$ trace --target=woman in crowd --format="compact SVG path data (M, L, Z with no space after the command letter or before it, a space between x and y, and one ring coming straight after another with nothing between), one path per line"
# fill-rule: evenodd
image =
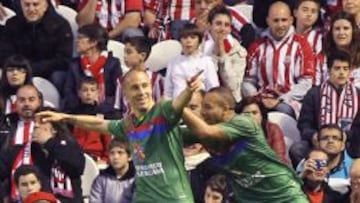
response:
M30 64L28 60L23 57L19 55L15 55L8 58L5 62L3 68L3 72L1 76L0 87L0 115L3 115L14 112L15 108L16 96L17 89L21 86L25 84L32 84L32 72Z
M268 111L265 107L261 101L260 97L254 96L256 97L246 97L242 99L238 106L236 110L237 113L244 113L252 115L259 125L261 125L264 131L267 140L270 146L281 160L285 163L288 164L287 154L284 136L283 132L277 124L269 122L268 119Z
M326 39L325 48L325 54L328 56L331 51L335 49L344 50L350 53L352 60L352 69L353 67L351 79L357 87L360 87L360 36L359 29L355 21L354 16L342 11L341 11L334 14L331 19L330 26L330 30L327 35Z

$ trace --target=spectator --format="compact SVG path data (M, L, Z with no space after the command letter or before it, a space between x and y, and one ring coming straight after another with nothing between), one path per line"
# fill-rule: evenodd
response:
M351 64L350 64L352 68L351 79L355 84L356 86L360 88L360 37L359 39L360 34L359 29L357 25L353 16L345 12L341 11L333 15L331 19L330 26L330 30L327 35L326 40L325 47L324 47L326 55L329 55L333 50L337 49L349 52L351 56Z
M275 2L279 0L265 0L267 1L259 0L253 0L253 10L252 14L254 23L257 27L258 28L262 29L266 29L268 26L266 18L264 18L264 16L268 16L269 7ZM282 0L282 2L287 3L290 8L294 8L294 6L297 0Z
M267 141L270 146L274 151L280 160L285 164L289 164L287 157L287 152L284 138L284 134L278 125L269 121L268 120L268 111L261 101L260 97L245 97L240 103L237 108L236 111L239 113L247 114L253 116L256 121L262 128L264 132Z
M151 82L146 72L134 69L131 69L124 77L122 82L124 89L124 94L130 106L131 114L123 119L110 121L91 116L72 115L48 111L37 114L42 117L47 121L67 121L86 129L106 133L110 133L128 140L130 143L132 151L132 159L135 165L136 173L135 180L136 184L133 202L193 202L193 197L184 166L183 160L181 135L178 125L183 109L189 101L193 92L199 89L201 83L197 74L189 79L188 87L174 100L159 101L156 105L152 98L152 91Z
M147 38L143 37L131 37L133 38L128 38L125 44L124 53L124 60L126 65L131 69L142 71L146 71L147 74L150 79L152 88L152 96L154 101L158 101L163 97L164 93L164 78L160 73L151 71L148 66L146 68L145 62L149 56L151 52L151 44ZM121 84L121 78L117 82L116 96L115 103L115 108L120 109L123 115L127 114L130 110L126 101L123 96L123 92Z
M114 138L110 143L108 148L109 154L110 165L105 169L100 172L100 174L94 181L91 188L90 199L90 203L130 203L132 200L134 185L135 168L134 167L131 160L131 155L130 146L128 142L122 139Z
M293 106L298 106L309 89L311 88L315 74L314 62L314 54L306 39L296 34L293 25L293 19L289 6L281 1L277 1L271 4L266 21L270 27L264 32L264 36L253 43L250 47L248 53L248 65L243 87L244 95L249 96L261 93L266 97L263 101L267 108L285 113L295 118L295 114Z
M316 74L315 77L315 84L318 85L325 81L326 75L326 69L323 68L324 59L323 52L323 44L322 46L324 28L316 25L320 19L320 12L321 6L319 0L300 0L296 2L294 12L294 16L296 19L296 33L304 36L312 48L315 55Z
M59 122L55 123L45 122L40 118L35 121L33 135L30 140L31 144L29 149L27 144L25 149L22 145L16 145L1 153L0 156L0 179L3 180L8 177L10 177L14 167L27 160L28 163L38 167L45 180L50 182L52 193L63 203L78 203L82 202L81 180L80 177L83 172L85 165L85 159L80 148L70 134L65 124ZM30 149L30 153L25 153L23 152ZM24 86L18 90L20 91L27 86Z
M351 157L349 156L345 147L346 140L346 136L341 129L336 125L330 124L322 126L317 137L318 147L320 149L327 153L329 159L327 164L329 171L328 178L327 182L332 189L344 194L348 191L348 179L350 178L349 174L350 168L352 161ZM297 172L303 172L305 167L303 159L297 167Z
M6 60L2 70L3 70L3 74L1 75L0 92L0 115L8 114L16 111L16 95L17 89L21 86L25 84L32 84L32 72L30 64L28 60L23 57L18 55L15 55L10 57Z
M354 16L355 20L357 26L360 27L360 1L358 0L341 0L343 11L344 11L349 14Z
M325 151L315 149L310 152L304 163L304 170L302 176L304 183L303 189L307 195L311 203L322 203L341 202L341 194L331 189L326 181L327 176L329 171L328 167L328 163L329 159Z
M213 175L207 182L204 197L204 203L223 203L228 202L227 196L229 195L228 184L224 175Z
M17 99L15 105L15 112L2 116L0 120L0 152L3 153L7 150L16 146L21 148L23 150L29 148L31 143L30 141L30 137L32 133L34 124L33 122L33 118L35 110L41 106L42 102L42 98L40 93L33 85L29 84L18 88L16 95ZM10 191L6 190L5 188L13 189L11 193L13 199L17 198L15 195L17 191L15 188L16 183L8 176L2 185L3 189L1 189L2 196L10 196ZM22 164L30 164L29 159L25 156L19 155L20 159L22 156ZM12 175L17 168L15 164L12 170Z
M209 30L203 35L205 35L202 46L202 50L206 55L210 55L213 59L218 67L218 73L220 80L221 85L230 88L237 102L241 101L241 87L246 66L246 57L247 53L245 49L241 46L237 40L230 35L231 29L230 25L232 20L231 11L225 7L220 5L213 8L208 15Z
M202 40L202 34L197 27L193 24L186 24L183 28L180 33L180 40L182 47L182 54L178 56L168 63L165 81L165 96L171 98L176 98L187 85L187 80L190 76L202 71L201 77L202 81L202 88L206 91L214 87L219 86L219 81L218 76L216 72L216 67L214 63L210 57L205 55L199 51L199 47Z
M347 52L341 51L337 51L330 55L327 62L328 64L329 79L320 86L314 87L307 93L303 101L299 119L298 126L302 140L302 142L296 143L290 148L290 156L295 166L298 161L305 157L311 148L315 147L318 139L317 136L320 126L328 124L338 124L344 131L349 131L352 123L357 113L359 106L359 91L349 80L351 70L350 63L351 61L350 56Z
M254 29L252 26L250 21L241 13L234 7L225 6L230 12L231 16L231 34L239 41L240 41L242 46L246 48L255 40L256 34ZM211 1L207 0L195 0L195 12L196 16L195 19L195 23L200 30L204 31L208 28L209 24L209 15L211 10L215 7L221 5L225 7L223 0L215 0Z
M133 0L117 1L113 0L109 1L93 0L82 0L79 2L78 15L76 16L76 20L80 27L97 22L100 25L104 28L109 31L109 37L112 39L123 40L127 37L138 36L143 36L142 32L139 28L141 21L141 13L143 10L143 0Z
M280 161L276 156L273 150L270 148L260 127L250 116L238 115L234 112L235 105L235 101L229 89L223 87L219 87L211 90L205 94L202 114L204 118L205 122L192 113L187 109L184 110L183 117L185 122L193 132L211 152L213 152L216 165L220 167L226 176L230 186L235 195L236 202L297 202L302 203L307 201L306 197L301 189L300 182L294 171Z
M107 51L108 35L105 29L96 24L86 25L80 28L78 32L79 33L77 43L77 50L80 54L80 57L75 59L71 64L66 82L64 91L65 95L65 101L64 108L66 112L72 112L80 103L77 90L80 90L80 83L84 77L89 76L94 77L98 84L99 88L99 97L97 103L99 108L104 115L109 116L120 116L115 113L113 108L115 99L116 81L122 74L119 60L112 55L112 53Z
M77 141L85 153L89 154L98 164L105 164L108 162L108 158L107 147L110 142L111 138L109 135L101 134L96 132L88 131L82 129L74 126L73 133ZM104 113L99 110L98 105L99 86L97 82L94 78L90 77L85 77L80 83L79 96L81 103L75 109L72 113L76 114L80 114L95 115L101 117L110 117L104 115Z
M63 86L65 79L66 72L68 69L72 55L73 37L69 23L57 13L51 4L46 0L20 0L22 11L7 21L0 43L0 64L4 64L4 60L8 57L17 54L22 55L28 59L32 68L33 76L39 76L45 78L53 83L60 93L63 93Z
M22 203L31 193L38 192L44 189L44 184L40 173L36 167L29 165L21 165L20 167L15 170L14 177L15 182L18 189L19 195Z

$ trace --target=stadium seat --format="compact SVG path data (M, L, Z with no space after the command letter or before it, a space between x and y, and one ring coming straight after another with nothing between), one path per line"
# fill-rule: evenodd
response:
M0 21L0 25L4 25L3 26L5 25L7 20L16 15L16 13L12 10L6 7L4 7L5 12L7 15L6 17L1 20Z
M252 23L253 21L252 13L253 11L253 7L252 5L244 4L238 4L240 5L236 5L234 8L244 15L249 21L250 22Z
M166 68L167 65L172 59L181 54L182 48L180 42L179 42L175 40L165 40L167 41L162 41L158 43L153 46L152 47L151 53L147 60L145 64L151 70L156 72Z
M58 5L56 9L57 12L69 22L69 24L70 24L74 39L74 46L72 47L76 47L75 44L75 42L77 38L78 25L76 21L77 12L73 9L69 7L62 5ZM73 53L73 57L76 57L77 55L76 49L74 49Z
M94 161L92 157L87 154L84 154L85 158L85 167L83 175L81 176L82 186L81 184L83 195L83 199L85 203L88 202L89 202L90 193L92 184L94 180L99 174L99 170L98 170L96 162Z
M300 133L297 127L297 121L288 115L280 112L270 112L268 115L268 121L279 125L279 126L283 132L287 150L288 153L289 148L293 143L301 140Z
M123 74L127 72L130 69L125 65L124 58L124 49L125 45L123 43L113 40L109 40L107 46L108 51L110 51L112 52L114 57L116 57L120 60Z
M39 91L43 94L44 106L54 107L53 108L59 109L60 105L60 95L58 91L54 85L49 81L43 78L39 77L33 77L33 81L34 85L39 89Z

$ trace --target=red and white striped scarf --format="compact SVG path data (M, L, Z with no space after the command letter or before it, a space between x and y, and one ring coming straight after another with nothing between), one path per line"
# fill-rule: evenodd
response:
M201 50L205 55L209 56L213 55L213 54L215 47L215 42L210 33L208 31L204 33L204 42L203 42ZM224 44L225 52L228 53L229 53L234 45L234 41L235 39L229 34L224 40Z
M15 112L16 108L16 97L17 99L16 95L11 95L7 100L6 98L5 114L9 114L10 113Z
M329 124L339 124L340 127L346 127L340 122L347 121L350 125L358 110L359 105L358 96L357 90L353 84L349 83L346 84L339 95L334 87L327 81L321 85L320 94L320 125Z
M53 193L59 195L70 198L74 198L74 193L71 179L70 178L62 169L59 165L56 160L55 160L52 166L51 171L51 186Z
M22 165L24 164L31 165L34 163L33 162L31 154L31 139L34 127L34 122L32 121L18 121L16 133L15 134L12 141L12 144L15 145L21 146L20 150L16 156L15 160L12 166L11 173L11 196L12 200L16 200L19 199L19 193L17 189L15 180L14 179L14 174L17 168Z
M108 51L102 51L100 55L100 56L95 63L91 64L88 56L81 56L81 66L83 70L85 75L88 76L94 77L98 84L100 93L99 96L99 103L103 102L105 99L105 90L104 71L104 67L106 63L108 55Z

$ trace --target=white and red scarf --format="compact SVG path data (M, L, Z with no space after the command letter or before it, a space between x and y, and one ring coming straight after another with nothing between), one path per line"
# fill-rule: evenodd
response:
M357 89L355 87L352 83L347 83L343 88L339 96L334 87L327 81L321 85L320 94L320 125L329 124L337 124L344 129L345 128L349 127L358 110L359 105ZM348 123L342 123L346 121Z
M5 114L9 114L10 113L15 112L16 108L16 97L17 99L16 95L11 95L7 100L6 98Z
M31 165L34 163L33 162L31 154L31 140L34 127L34 122L32 121L18 121L17 128L16 132L13 138L12 143L14 145L21 146L20 150L16 156L15 160L12 166L11 173L11 197L14 201L15 200L19 199L19 193L17 189L15 180L14 179L14 174L17 168L22 165L24 164Z
M102 51L100 55L100 56L95 63L91 64L88 56L81 56L81 66L83 70L85 75L88 76L94 77L98 84L100 93L99 96L99 103L103 102L105 99L105 93L104 74L104 67L106 63L108 55L108 51Z
M56 160L55 160L52 166L51 171L51 187L54 194L57 194L66 197L70 198L74 198L74 193L72 185L72 182L69 176L66 175L66 174L59 165Z

